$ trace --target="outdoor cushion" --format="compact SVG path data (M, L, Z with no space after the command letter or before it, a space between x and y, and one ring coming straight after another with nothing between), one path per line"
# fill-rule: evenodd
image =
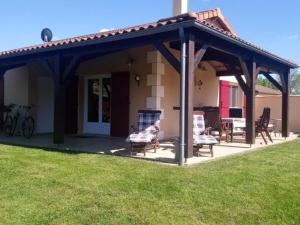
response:
M147 131L152 132L156 132L157 130L156 126L157 127L159 128L160 124L160 113L153 112L148 112L146 113L142 112L137 115L139 115L138 126L138 130L139 132L147 130Z
M143 132L135 133L130 135L126 140L127 142L138 143L149 143L156 138L156 135L154 134L152 134L146 131L145 133L145 131Z
M151 143L155 138L156 140L160 125L160 118L161 112L159 111L140 111L138 114L138 132L136 132L130 135L126 140L127 142L136 143Z
M202 135L205 131L205 123L204 116L202 115L193 115L193 135Z
M205 123L204 116L202 115L193 115L193 135L194 145L213 145L218 143L218 142L215 137L214 137L210 135L203 135L203 134L205 131Z
M194 145L211 145L218 144L218 142L215 137L214 137L210 135L201 135L195 136L195 135L193 136L194 140Z

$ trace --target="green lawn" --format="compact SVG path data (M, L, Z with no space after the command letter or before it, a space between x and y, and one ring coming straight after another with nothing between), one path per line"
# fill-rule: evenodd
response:
M172 167L128 158L82 154L69 154L0 145L0 224L26 224L30 225L55 224L140 224L223 224L227 225L260 224L280 225L289 224L300 225L300 140L291 143L268 148L264 150L209 163L195 167L187 168Z

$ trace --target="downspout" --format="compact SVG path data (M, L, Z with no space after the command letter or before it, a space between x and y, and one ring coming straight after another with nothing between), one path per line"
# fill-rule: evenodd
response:
M180 85L180 142L179 146L180 150L179 155L179 166L183 166L185 162L186 139L185 138L185 114L186 114L185 110L186 90L185 86L186 80L186 57L187 59L186 50L186 44L187 46L184 29L183 27L179 28L179 35L181 42L181 64Z

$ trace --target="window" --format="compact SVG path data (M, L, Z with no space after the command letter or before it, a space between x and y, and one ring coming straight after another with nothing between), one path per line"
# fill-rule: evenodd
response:
M230 106L231 108L238 107L238 87L236 86L231 86L230 89Z

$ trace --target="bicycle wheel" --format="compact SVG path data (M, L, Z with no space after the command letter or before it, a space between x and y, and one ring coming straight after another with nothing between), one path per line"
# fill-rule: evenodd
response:
M8 137L12 136L14 126L12 125L14 125L13 118L10 116L8 116L5 122L3 130L6 137Z
M22 125L22 132L24 137L28 139L30 139L33 135L35 127L34 123L34 119L31 117L26 117L23 122Z

